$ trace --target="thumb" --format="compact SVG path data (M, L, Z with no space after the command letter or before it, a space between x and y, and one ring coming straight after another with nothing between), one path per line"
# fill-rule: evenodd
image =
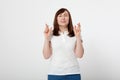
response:
M50 35L52 32L52 27L50 27L49 32Z
M73 30L76 35L76 25L72 28L75 28Z

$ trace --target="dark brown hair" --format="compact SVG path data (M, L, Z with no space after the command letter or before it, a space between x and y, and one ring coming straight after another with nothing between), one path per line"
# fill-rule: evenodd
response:
M69 31L68 36L72 37L75 36L73 29L73 27L71 15L69 11L65 8L62 8L58 10L55 15L54 20L53 27L54 25L53 34L53 35L57 36L61 35L59 33L59 26L57 20L57 16L65 11L67 11L69 15L69 22L67 28L68 26L68 33Z

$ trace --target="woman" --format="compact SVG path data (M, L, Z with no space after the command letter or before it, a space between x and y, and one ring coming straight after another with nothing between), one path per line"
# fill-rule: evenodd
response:
M54 20L54 29L48 27L47 23L46 26L44 33L45 38L43 50L43 55L45 59L51 58L51 62L50 69L48 73L48 80L81 80L81 77L79 69L79 65L77 61L77 58L82 58L84 51L82 43L80 26L80 23L76 24L78 25L73 27L71 16L69 11L65 8L61 8L56 12Z

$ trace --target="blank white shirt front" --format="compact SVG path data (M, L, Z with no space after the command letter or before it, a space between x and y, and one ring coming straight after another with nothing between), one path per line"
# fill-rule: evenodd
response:
M48 73L48 74L53 75L61 75L74 74L78 74L80 73L79 69L79 65L76 57L74 51L76 39L76 37L69 37L67 34L69 33L66 31L63 33L60 32L60 36L52 36L51 41L52 47L52 51L51 62L50 69Z

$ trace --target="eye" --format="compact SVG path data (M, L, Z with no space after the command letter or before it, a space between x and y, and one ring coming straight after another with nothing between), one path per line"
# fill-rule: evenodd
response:
M69 16L67 15L69 14L64 14L65 17Z
M61 13L60 15L59 13L58 17L62 17Z

